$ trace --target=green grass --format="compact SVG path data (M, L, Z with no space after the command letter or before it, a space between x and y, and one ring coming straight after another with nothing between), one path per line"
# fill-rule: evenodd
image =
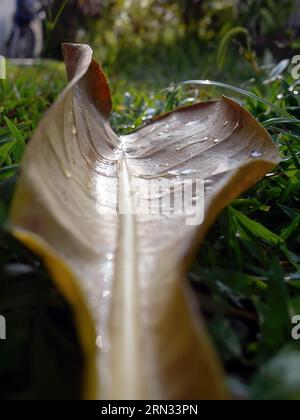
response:
M300 96L288 70L275 80L264 83L269 77L269 71L263 71L261 75L253 74L253 80L241 82L239 70L232 65L230 76L212 68L215 57L211 57L207 68L196 71L190 64L180 71L175 68L169 75L165 64L155 67L155 76L141 78L140 74L150 74L151 68L145 56L135 63L136 76L124 81L124 70L119 77L116 69L108 69L114 97L113 126L119 133L127 133L151 117L179 106L226 94L243 103L269 131L279 148L283 159L281 165L248 193L233 202L222 214L206 239L189 274L190 280L198 296L211 333L225 366L229 383L236 396L257 399L300 399L300 343L291 339L291 316L300 313L300 251L300 140ZM5 231L5 223L18 172L18 168L27 142L44 112L66 83L62 64L49 63L37 68L9 68L8 77L0 93L0 219L2 230L0 241L0 314L7 316L9 339L0 345L0 379L1 399L29 398L76 398L79 387L81 356L70 310L51 282L38 258L12 239ZM239 81L237 85L270 102L273 107L251 96L245 96L219 86L204 86L194 83L162 91L167 85L187 79L208 78L228 82Z

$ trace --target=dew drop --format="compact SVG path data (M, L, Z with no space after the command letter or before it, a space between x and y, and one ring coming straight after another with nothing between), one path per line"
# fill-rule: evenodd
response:
M198 124L198 122L196 121L192 121L188 123L187 122L186 127L190 127Z
M171 171L166 172L170 175L172 175L177 176L181 174L182 173L178 170L174 170L172 171Z
M277 99L280 100L284 98L284 95L283 94L279 94L278 96L277 94Z
M253 150L252 152L251 150L250 156L254 158L258 158L262 156L263 154L263 153L257 150Z
M96 343L97 347L101 349L102 347L103 349L103 340L102 336L98 336L96 340Z
M213 184L213 180L209 179L205 179L204 182L205 185L209 185Z
M219 143L221 141L219 140L221 139L217 138L213 140L215 144L216 143Z
M76 125L73 125L72 130L72 134L75 135L77 134L77 130L75 126Z
M153 118L156 113L156 110L153 108L148 108L145 113L145 119L148 119Z
M191 175L193 172L194 171L190 169L186 169L182 171L181 174L182 175Z
M114 255L111 253L107 253L105 257L107 261L111 262L112 261L114 260Z
M240 122L237 122L233 129L233 131L236 131L238 128L240 124Z
M72 177L72 173L68 170L64 170L64 175L65 173L66 178L71 179Z
M103 298L106 298L111 295L111 292L109 290L105 290L102 295Z

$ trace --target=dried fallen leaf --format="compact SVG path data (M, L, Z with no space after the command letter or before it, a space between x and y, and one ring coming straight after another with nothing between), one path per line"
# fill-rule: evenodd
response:
M250 114L230 99L198 104L164 115L132 134L118 138L110 126L111 98L106 78L93 58L89 46L68 44L63 47L70 84L42 120L27 150L11 214L11 229L14 235L42 256L55 281L72 306L85 356L84 398L127 399L227 399L222 369L202 324L185 278L186 270L199 243L222 209L233 199L257 182L279 162L279 155L268 134ZM182 197L182 181L195 180L185 188L192 200L184 213L168 214L168 210ZM148 187L171 186L171 196L158 189L149 200ZM195 219L194 208L201 209L205 186L205 219L200 226L201 210ZM134 181L138 187L138 202L130 189Z

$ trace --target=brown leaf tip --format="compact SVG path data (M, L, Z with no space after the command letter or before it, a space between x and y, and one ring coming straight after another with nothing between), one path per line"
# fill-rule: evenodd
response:
M88 45L82 44L73 44L67 43L62 45L63 52L68 78L71 81L77 78L79 83L81 79L85 79L87 92L92 102L98 109L105 118L108 118L112 109L112 103L110 90L107 78L105 74L98 63L92 58L93 54L93 50Z

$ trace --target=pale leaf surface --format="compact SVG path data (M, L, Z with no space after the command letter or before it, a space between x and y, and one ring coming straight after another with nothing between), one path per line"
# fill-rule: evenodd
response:
M187 107L162 116L136 132L119 138L110 127L111 98L106 78L92 56L89 46L68 44L63 47L70 84L42 120L27 150L11 214L11 229L17 237L43 257L52 276L72 306L86 360L83 397L113 399L227 399L222 369L200 318L199 311L185 278L188 265L201 240L222 209L234 198L256 183L279 162L278 152L269 135L246 110L228 98ZM201 180L199 190L188 187L192 200L185 213L169 214L168 194L159 190L149 198L147 193L150 187L163 180L172 186L172 203L180 199L182 183L186 179ZM193 225L192 213L196 204L200 206L205 197L205 218L201 225ZM128 211L118 212L121 197L128 199ZM133 181L138 185L138 198L129 193ZM139 202L137 215L131 211ZM150 205L152 214L146 212Z

